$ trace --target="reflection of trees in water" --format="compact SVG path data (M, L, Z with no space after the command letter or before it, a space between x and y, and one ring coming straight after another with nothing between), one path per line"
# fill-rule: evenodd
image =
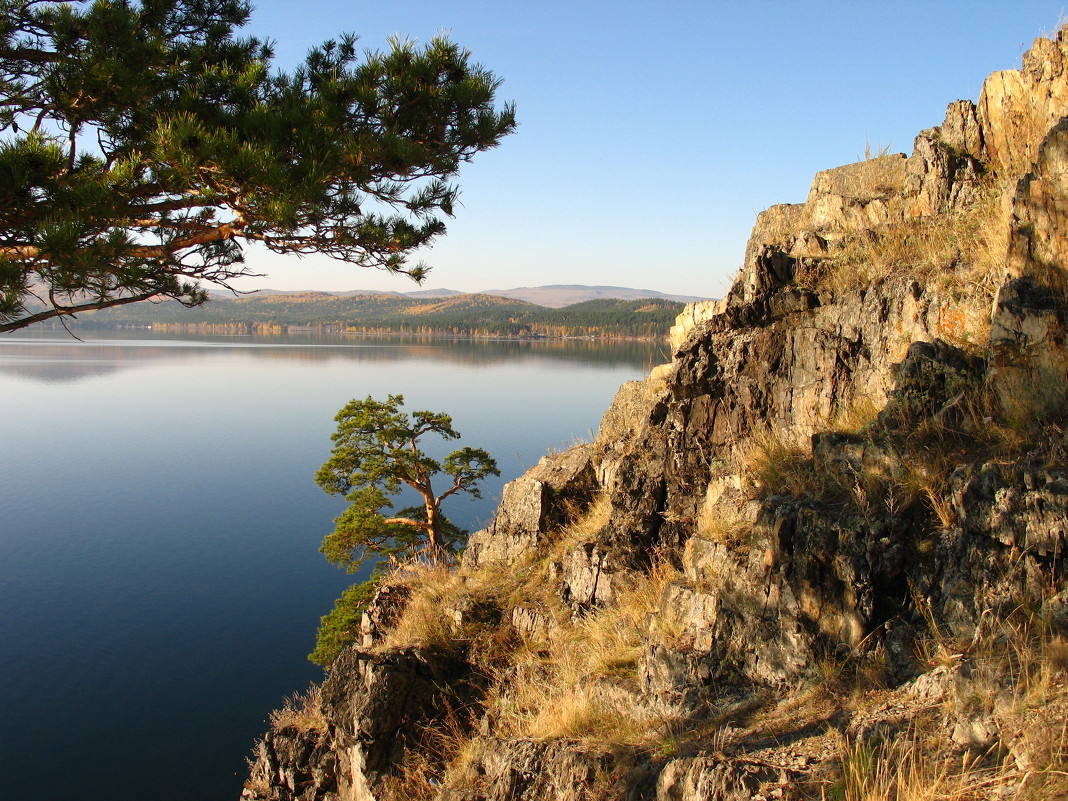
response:
M97 377L118 372L125 366L123 363L82 361L39 361L5 362L0 355L0 375L10 375L24 379L29 379L43 383L62 383L73 382L81 379Z
M70 338L8 337L0 341L0 373L47 382L75 381L168 360L173 361L232 356L236 352L252 358L313 362L346 361L377 363L416 360L432 360L474 367L533 361L556 361L594 366L634 366L645 369L668 359L667 346L659 343L576 340L477 340L427 337L363 337L347 335L308 334L236 336L204 335L154 336L147 331L131 339L100 337L79 342Z

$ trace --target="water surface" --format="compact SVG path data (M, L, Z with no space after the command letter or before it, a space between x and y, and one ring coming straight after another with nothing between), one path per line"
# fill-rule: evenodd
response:
M407 408L448 412L464 438L457 444L426 443L438 457L462 443L486 448L497 458L503 476L486 484L483 502L447 502L446 515L470 530L490 518L503 482L519 475L548 450L591 436L617 387L663 359L656 346L572 342L526 342L370 340L335 337L154 337L148 331L122 337L89 331L81 343L62 333L26 333L0 338L0 391L4 445L0 462L0 629L6 800L210 801L237 798L251 744L283 697L321 677L321 670L306 661L318 619L353 579L327 563L316 549L344 503L323 494L311 477L328 455L334 415L350 398L403 393Z

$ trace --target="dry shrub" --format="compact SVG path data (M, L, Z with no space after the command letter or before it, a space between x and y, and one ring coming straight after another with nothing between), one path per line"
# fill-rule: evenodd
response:
M304 732L313 730L323 732L327 730L327 724L322 712L321 701L321 687L313 683L305 693L297 692L284 699L282 708L271 712L269 716L269 721L272 729L277 730L288 728L293 728L300 732Z

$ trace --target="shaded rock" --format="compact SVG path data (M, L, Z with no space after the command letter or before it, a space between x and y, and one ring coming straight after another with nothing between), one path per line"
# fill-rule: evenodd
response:
M990 335L991 359L991 382L1002 408L1008 417L1022 423L1030 419L1041 421L1060 416L1068 399L1068 326L1065 307L1054 304L1049 289L1038 284L1030 276L1007 282L1001 289L996 300Z
M316 730L300 731L292 726L268 732L256 746L250 764L250 776L241 795L243 801L338 801L337 762L332 741L326 733Z
M522 740L516 741L482 737L479 742L476 753L467 765L463 788L449 788L438 797L443 801L539 801L549 798L564 801L585 801L590 798L621 799L640 796L627 790L633 788L634 776L629 781L620 775L617 761L611 754L592 748L578 748L573 742L554 740L538 741Z
M375 788L384 777L397 769L406 751L418 743L426 723L443 715L447 709L465 705L477 693L470 667L461 660L429 649L409 648L374 654L353 648L343 652L332 665L330 674L322 686L322 708L333 733L334 751L337 757L337 780L339 797L356 801L373 801Z

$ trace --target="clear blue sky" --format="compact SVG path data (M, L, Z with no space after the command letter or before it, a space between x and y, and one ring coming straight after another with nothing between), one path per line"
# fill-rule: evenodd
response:
M867 142L909 153L917 131L941 123L947 103L958 98L977 99L984 77L995 70L1017 67L1034 37L1057 26L1064 4L1023 0L886 2L687 2L452 0L309 0L258 0L247 32L275 40L278 66L291 69L312 45L343 32L356 32L365 48L382 49L391 33L425 41L443 31L504 80L500 97L516 102L520 129L497 149L477 156L461 175L461 204L446 236L420 256L434 268L425 286L471 291L560 283L605 284L720 297L738 266L756 213L774 203L803 201L815 171L861 159ZM318 258L282 258L251 252L249 263L269 276L243 285L286 289L416 289L410 281Z

